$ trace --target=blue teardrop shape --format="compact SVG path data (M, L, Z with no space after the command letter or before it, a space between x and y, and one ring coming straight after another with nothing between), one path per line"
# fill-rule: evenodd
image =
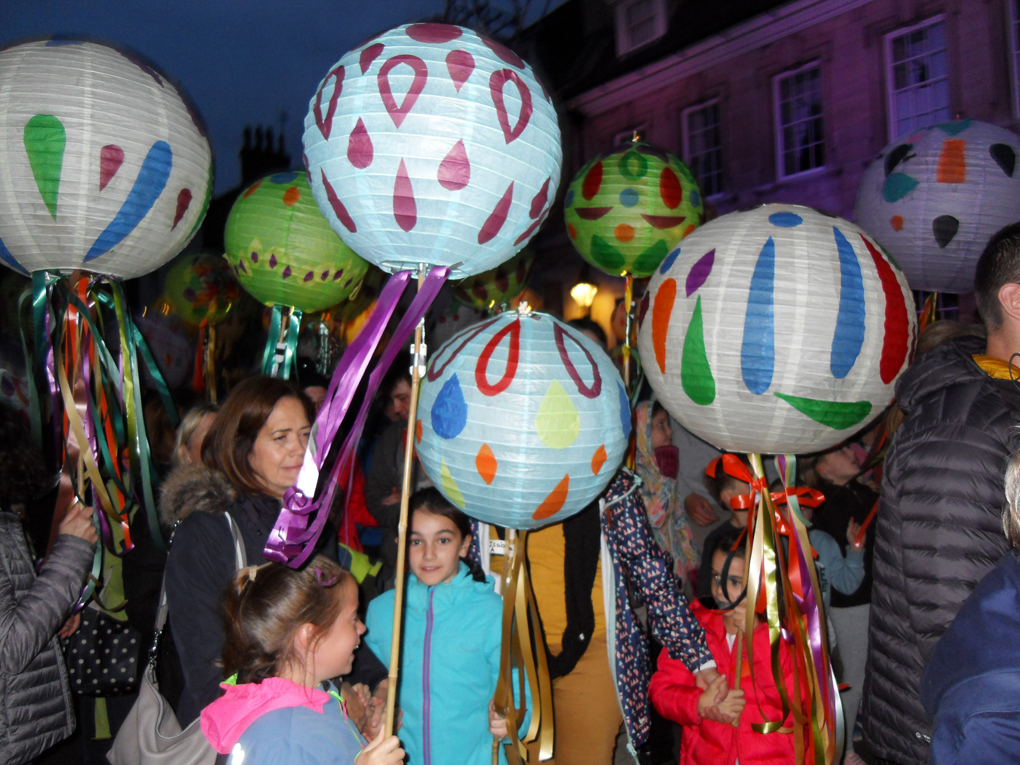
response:
M741 350L741 370L744 383L751 392L759 395L768 390L773 377L775 360L774 333L774 292L775 246L771 235L759 254L752 277L745 316L743 339Z
M846 238L838 228L833 228L840 266L840 299L830 358L830 370L835 378L842 379L848 375L857 359L862 348L865 332L865 299L861 268L855 252Z
M445 439L453 439L461 433L466 425L466 404L457 374L454 374L443 386L432 406L431 413L431 422L433 430L441 437Z

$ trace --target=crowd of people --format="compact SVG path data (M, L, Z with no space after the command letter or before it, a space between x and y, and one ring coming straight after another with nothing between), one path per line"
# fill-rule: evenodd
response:
M398 361L382 386L370 427L310 562L297 570L267 560L263 552L284 498L301 466L323 387L252 375L235 386L220 406L198 402L175 428L151 427L160 477L159 519L168 552L149 533L142 511L131 524L133 548L114 560L125 602L113 604L109 588L80 611L98 540L92 508L75 501L53 514L60 492L33 450L23 419L0 407L0 762L101 763L134 701L133 694L96 698L69 683L67 645L93 609L125 622L140 653L137 672L146 666L145 645L153 644L160 689L183 727L198 724L210 748L230 765L456 763L507 762L508 722L494 703L503 634L502 600L496 587L507 551L505 530L470 520L433 487L417 463L413 466L396 732L387 736L384 724L393 648L397 531L411 385L405 364ZM813 490L801 507L807 519L847 734L836 762L908 765L1013 761L1020 734L1020 659L1014 630L1020 623L1020 364L1020 241L1020 224L993 237L977 265L975 284L981 326L939 320L924 329L911 366L897 383L895 404L861 433L827 453L802 457L797 484ZM609 765L623 743L641 764L794 763L796 719L775 676L791 689L797 660L784 639L773 656L769 622L747 595L744 579L749 511L756 501L747 457L721 454L680 427L655 400L646 400L634 412L634 469L620 468L601 497L569 520L530 533L529 564L551 675L556 764ZM605 348L607 339L595 322L580 320L573 327ZM530 728L532 699L527 693L514 702L528 710L517 733ZM156 634L156 612L165 591L168 625Z

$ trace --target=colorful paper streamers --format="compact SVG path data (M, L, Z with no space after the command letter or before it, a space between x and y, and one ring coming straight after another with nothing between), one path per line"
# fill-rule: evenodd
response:
M622 461L630 429L630 407L618 372L604 352L587 337L550 316L525 310L504 313L460 332L433 353L422 388L415 430L421 464L443 496L474 518L510 528L530 529L561 521L579 511L601 493Z
M569 186L564 201L567 234L577 250L588 263L613 276L630 275L641 278L651 275L671 250L701 223L703 204L696 180L684 164L674 155L635 140L592 160L579 171Z
M862 177L854 207L855 220L895 257L913 289L958 293L972 292L976 262L991 236L1004 226L1020 220L1020 175L1017 171L1017 159L1020 154L1020 137L1004 128L975 120L961 119L914 131L884 148Z
M224 235L227 260L244 289L265 305L291 307L303 312L315 312L330 308L356 294L369 265L343 242L320 212L304 174L288 172L271 175L252 184L235 201L228 218Z
M547 217L557 190L561 161L560 134L552 101L525 61L503 46L468 29L439 23L420 23L396 27L346 54L326 75L313 96L305 120L304 147L312 188L320 208L335 230L365 259L390 272L425 264L450 266L452 278L462 278L497 267L528 242Z
M817 452L838 444L879 414L893 399L895 381L908 364L916 332L916 316L912 294L902 273L867 234L843 219L800 206L773 204L721 217L698 229L665 259L648 285L649 305L637 340L648 380L666 409L686 428L724 451L778 454Z
M81 268L122 279L140 276L167 262L190 241L204 217L213 186L211 149L198 115L175 85L147 64L102 44L61 40L23 43L0 52L0 189L0 262L22 273L44 270L68 272Z

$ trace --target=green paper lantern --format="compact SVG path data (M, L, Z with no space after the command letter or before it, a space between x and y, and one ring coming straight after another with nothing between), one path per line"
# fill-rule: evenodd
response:
M231 272L231 268L223 256L209 254L193 254L177 258L166 275L164 291L167 299L181 318L189 324L198 325L204 321L211 325L223 321L240 295L240 286Z
M485 311L511 301L524 290L534 258L534 252L526 247L509 260L493 269L464 279L454 287L454 294L462 303L473 306L479 310Z
M588 263L611 275L650 276L674 246L702 223L703 203L696 181L684 164L674 155L641 143L634 142L591 161L576 175L568 188L564 203L568 235L577 250Z
M349 298L359 286L369 265L346 245L333 230L318 208L304 174L289 172L275 174L256 182L242 193L233 205L226 224L225 237L226 258L242 287L265 305L291 306L305 312L321 311Z

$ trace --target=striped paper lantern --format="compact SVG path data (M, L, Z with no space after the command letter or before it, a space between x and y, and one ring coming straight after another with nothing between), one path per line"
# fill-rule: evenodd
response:
M166 263L190 241L205 215L212 190L212 152L199 117L174 84L144 62L101 44L53 40L25 43L0 52L0 228L0 261L23 273L41 270L71 271L79 268L122 279L140 276Z
M991 236L1005 226L1020 221L1020 172L1016 166L1020 152L1020 137L1005 128L974 120L958 120L911 132L885 148L866 171L860 183L854 209L856 222L876 238L897 260L913 289L965 294L973 290L976 263Z
M639 347L647 378L666 409L687 429L726 452L811 453L837 445L878 414L893 400L895 381L908 364L916 332L916 314L912 295L902 272L871 238L851 222L806 207L774 204L723 216L700 228L669 254L649 283L649 302L639 334Z
M576 249L587 262L605 272L617 276L631 274L640 278L650 276L674 246L700 224L703 213L703 204L697 182L683 163L673 155L642 143L635 142L593 159L578 172L568 188L564 202L567 232Z
M286 172L272 175L256 182L242 193L235 202L228 217L225 233L226 258L243 288L257 299L267 305L291 306L307 312L324 310L349 298L361 284L369 266L337 236L319 210L303 173Z
M587 337L546 314L507 312L467 328L450 339L434 354L422 383L416 428L418 454L425 471L445 497L474 518L507 527L529 529L561 521L579 511L602 492L622 460L630 431L630 408L619 373L604 352Z
M305 157L315 198L332 227L364 258L391 272L424 264L450 266L453 280L495 268L524 246L546 218L557 189L561 160L560 136L552 101L528 65L512 51L467 29L435 22L400 26L347 53L328 73L313 97L305 121Z

